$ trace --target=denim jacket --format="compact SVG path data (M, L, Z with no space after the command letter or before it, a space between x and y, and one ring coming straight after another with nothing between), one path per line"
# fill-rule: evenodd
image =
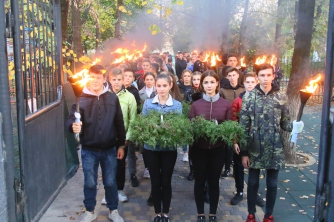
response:
M160 113L165 114L173 112L173 113L177 113L182 114L182 104L178 101L172 98L170 94L167 100L165 105L161 105L159 102L158 95L157 95L153 98L145 100L142 111L142 115L146 115L151 111L157 111ZM161 148L158 146L155 148L151 147L146 144L144 144L144 148L148 150L161 151L172 151L177 149L172 149L167 147L165 148Z

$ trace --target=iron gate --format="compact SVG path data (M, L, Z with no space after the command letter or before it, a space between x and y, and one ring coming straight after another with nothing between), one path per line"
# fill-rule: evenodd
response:
M64 118L67 113L67 104L63 95L63 89L61 48L62 46L61 37L60 0L0 0L4 1L6 16L7 51L9 74L10 102L11 100L14 142L16 149L15 155L16 177L15 183L16 197L16 214L17 221L38 221L43 214L65 184L69 174L73 174L78 165L73 136L69 137L64 128Z

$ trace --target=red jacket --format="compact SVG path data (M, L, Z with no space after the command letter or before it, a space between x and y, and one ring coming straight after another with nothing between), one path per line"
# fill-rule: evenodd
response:
M233 120L234 121L238 121L239 123L239 117L242 105L242 98L245 93L245 92L241 93L240 94L232 103Z

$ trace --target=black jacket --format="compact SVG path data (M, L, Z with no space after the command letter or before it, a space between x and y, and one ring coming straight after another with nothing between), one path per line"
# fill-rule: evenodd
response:
M104 91L98 96L89 93L89 91L85 88L80 98L80 110L82 125L82 129L80 135L80 142L82 146L82 149L95 151L102 150L107 150L117 146L123 146L125 143L126 135L121 107L117 95L107 91L109 89L105 87ZM73 133L72 125L75 121L75 117L74 115L76 108L76 104L74 104L68 117L66 122L66 126L69 131Z
M179 79L181 79L181 75L184 70L185 70L187 66L187 62L185 60L181 60L178 58L177 58L175 66L176 74Z
M141 101L139 94L139 92L137 88L131 85L125 89L129 90L128 91L134 95L137 105L137 114L140 114L141 110L140 111Z
M195 92L193 88L192 87L191 85L190 88L187 89L183 82L179 82L178 85L180 93L183 95L184 99L183 101L186 102L190 102L191 104L193 100L192 99L192 94Z

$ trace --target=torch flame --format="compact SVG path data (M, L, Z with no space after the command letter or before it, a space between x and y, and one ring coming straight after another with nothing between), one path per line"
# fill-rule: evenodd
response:
M112 64L116 64L123 63L129 61L137 60L140 57L142 57L142 52L144 52L146 50L147 46L146 42L144 46L143 50L133 49L130 54L130 50L125 48L119 48L117 49L113 52L110 53L113 54L115 53L120 55L120 57L116 59L112 63ZM132 45L133 47L135 46L135 42L134 41Z
M276 56L274 55L272 55L270 63L270 65L274 67L275 66L274 61L276 58Z
M245 56L244 57L240 59L240 63L241 67L246 67L246 63L244 62Z
M318 86L318 82L320 81L322 77L321 78L321 74L318 74L316 78L310 81L308 86L307 86L303 89L299 91L301 91L309 93L314 93Z
M146 42L142 51L145 51L147 47Z
M261 57L263 58L259 57L257 58L255 63L256 65L260 65L266 62L267 56L265 55L263 56Z

